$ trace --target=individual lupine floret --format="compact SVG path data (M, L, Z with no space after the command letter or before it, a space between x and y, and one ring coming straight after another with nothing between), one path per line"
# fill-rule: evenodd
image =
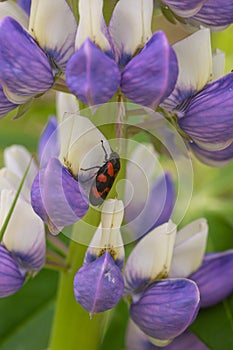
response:
M232 275L233 263L233 250L229 250L220 252L209 253L205 254L206 242L206 237L208 232L208 228L204 220L200 219L193 222L180 230L177 234L169 277L174 277L178 276L183 277L188 277L196 282L200 291L200 306L203 307L211 306L221 301L233 292L233 281L231 277Z
M175 88L170 96L165 100L161 106L175 114L177 119L177 123L182 132L184 137L193 149L196 155L204 162L211 165L222 165L223 162L230 161L233 157L232 149L233 121L233 74L231 73L219 77L221 69L217 68L218 74L215 73L217 64L222 63L222 55L221 53L212 61L210 38L210 34L208 29L202 29L185 39L177 43L173 47L177 56L180 69L177 82ZM195 62L192 61L195 57Z
M124 283L121 271L124 264L124 248L121 236L120 227L123 219L124 209L122 201L110 199L104 203L102 210L101 221L87 250L84 261L84 265L77 272L74 279L74 293L77 301L92 315L99 312L105 311L115 306L122 296L124 288Z
M45 242L45 234L43 222L34 212L30 204L22 198L18 198L10 219L4 231L1 244L0 245L0 256L1 262L0 275L0 296L3 297L14 293L21 288L27 277L39 271L43 266L45 262L45 253L46 249ZM16 192L11 190L2 190L0 196L0 228L3 229L7 217L15 197Z
M1 50L0 55L1 69L0 73L1 85L3 97L0 101L1 109L1 117L18 105L27 103L32 98L36 97L50 89L58 78L63 74L68 60L70 56L74 51L74 43L77 26L75 18L70 8L65 0L53 0L49 1L41 0L32 0L31 7L28 31L21 24L11 17L4 17L0 22L0 40ZM6 102L7 97L10 102ZM65 23L64 27L61 23Z
M182 333L192 323L196 316L199 308L200 297L197 285L189 279L181 277L178 273L171 276L170 272L175 270L173 259L173 254L176 237L176 226L171 223L166 223L156 228L141 239L132 252L129 257L125 269L125 294L132 298L132 302L130 308L130 313L131 317L144 333L151 337L164 342L164 345ZM194 223L192 229L185 230L187 237L187 230L194 235L194 239L188 243L188 247L192 245L195 250L191 257L189 267L190 274L200 264L204 253L204 249L207 235L207 226L204 219L198 223Z
M232 273L233 251L229 250L224 252L216 253L208 253L204 255L208 231L207 225L205 219L199 219L190 224L178 231L175 242L169 275L169 278L188 278L196 283L200 292L200 307L206 307L214 305L222 300L233 292ZM185 331L172 342L163 348L168 350L185 349L190 346L197 347L204 350L207 349L205 345L189 331ZM148 332L144 329L144 334L135 324L131 324L129 330L138 340L141 345L141 349L160 349L156 345L162 345L162 344L147 336ZM129 333L128 338L129 349L133 346L132 337ZM137 347L132 347L132 349L137 350ZM125 272L127 277L128 271ZM140 328L140 321L138 324Z
M169 95L175 84L178 72L176 57L172 48L169 44L164 33L160 31L152 35L150 28L153 10L153 0L142 1L137 0L131 1L121 0L117 3L112 15L108 29L104 21L102 13L103 1L97 1L94 7L92 2L81 0L79 4L80 21L76 38L76 51L69 60L66 72L66 79L67 85L72 92L86 104L95 105L108 102L120 87L124 95L132 101L146 106L155 107Z
M71 225L83 217L86 213L89 207L88 196L91 184L92 184L99 168L106 162L105 158L107 154L111 154L112 150L104 135L96 128L88 118L76 114L66 115L64 120L59 126L57 130L60 141L60 152L59 157L50 158L45 167L41 168L34 181L32 188L31 195L32 205L35 211L48 225L52 233L57 234L65 226ZM41 157L47 159L46 152L46 146Z
M1 233L0 256L1 262L0 275L0 296L3 297L14 293L22 287L27 277L39 271L43 266L45 262L45 234L43 222L34 212L29 202L30 186L36 170L36 166L27 151L22 147L14 145L4 151L4 157L6 168L1 170L0 179L0 223ZM23 176L29 164L31 166L26 177L22 188L22 192L18 198L11 214L10 219L8 216L10 212Z

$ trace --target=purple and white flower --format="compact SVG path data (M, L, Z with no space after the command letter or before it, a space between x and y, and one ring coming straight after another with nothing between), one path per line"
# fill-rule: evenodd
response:
M179 127L189 140L190 146L198 156L198 158L210 164L217 165L222 165L222 162L230 161L233 157L232 149L233 133L233 73L223 75L223 54L219 51L212 60L210 38L210 34L208 29L202 29L185 39L177 43L173 47L177 55L179 66L179 73L177 82L175 88L169 97L165 100L161 106L167 110L171 110L177 115L177 123Z
M151 22L153 10L153 1L121 0L115 6L108 28L104 21L102 13L103 1L99 0L95 2L95 6L91 1L80 0L79 5L80 22L78 27L75 46L77 51L73 54L68 63L66 73L66 81L69 88L75 95L85 103L90 105L101 104L109 101L119 88L127 98L136 103L151 107L155 107L169 95L173 89L177 78L178 70L176 57L172 48L169 44L164 33L160 31L152 35L151 30Z
M140 329L149 337L147 340L158 346L167 345L179 335L181 341L183 336L188 341L193 342L193 335L188 335L184 333L187 328L194 320L197 314L199 306L204 307L214 305L222 300L233 292L233 287L231 275L232 271L233 251L205 254L205 250L208 231L208 227L205 219L199 219L188 225L176 233L176 227L172 224L165 224L158 227L144 237L135 247L128 259L125 270L125 294L131 296L132 300L130 311L131 317ZM173 348L171 343L167 349Z
M77 112L78 106L74 100L74 96L69 95L62 98L63 101L68 99L69 111L74 113L64 113L62 121L55 130L51 127L44 135L41 145L40 156L41 168L35 179L32 187L31 196L32 205L35 211L48 225L51 232L55 234L59 233L63 227L73 224L82 218L86 213L89 207L88 196L91 186L98 170L105 162L105 151L109 155L112 151L108 142L104 136L92 123L88 118L82 116ZM54 154L60 149L59 155ZM63 114L61 109L58 114ZM56 145L59 139L59 147Z
M30 155L24 147L15 145L5 150L4 157L6 167L0 170L0 229L1 233L0 254L1 265L0 272L0 297L4 297L14 293L21 288L24 283L27 276L40 270L43 266L45 262L45 253L46 249L45 238L45 233L43 221L36 215L31 206L30 201L30 188L37 169L35 162L32 160ZM11 214L10 218L8 218L9 213L12 209L12 207L15 197L23 176L31 159L31 162L29 170L24 182L22 189Z
M74 279L74 292L76 300L92 315L99 312L105 311L115 306L122 296L124 288L124 283L121 271L124 264L124 247L121 235L120 228L123 218L124 210L122 201L110 199L105 201L102 210L101 221L87 250L84 261L84 265L77 272Z
M165 223L152 231L142 238L133 250L128 259L125 269L125 294L130 296L133 299L130 307L130 315L133 320L147 336L163 341L165 345L173 339L183 333L186 328L192 323L196 316L199 308L200 296L197 285L189 279L185 278L177 270L174 260L174 248L176 245L176 225L169 223ZM198 255L194 254L189 267L192 272L200 262L200 256L203 250L202 248L205 243L207 235L207 229L205 221L203 219L199 224L193 223L192 230L186 229L194 235L194 248L197 248ZM184 242L184 247L192 244ZM185 255L182 249L179 256ZM171 274L172 271L177 271L177 273Z
M57 79L62 75L65 70L68 59L74 51L74 45L77 26L75 18L70 8L65 0L58 0L44 1L32 0L28 28L24 26L26 21L23 21L23 25L11 16L4 17L0 21L0 44L1 48L0 57L1 68L0 75L1 86L3 97L0 101L1 108L0 109L2 117L17 105L24 104L33 98L44 93L51 88ZM18 5L18 12L25 14ZM65 22L65 26L60 24Z

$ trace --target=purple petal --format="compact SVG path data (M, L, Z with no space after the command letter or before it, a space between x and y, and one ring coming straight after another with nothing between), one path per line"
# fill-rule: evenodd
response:
M163 176L159 177L154 183L149 196L148 200L144 203L144 207L141 206L136 209L138 210L133 210L130 208L130 204L126 207L125 212L125 217L128 223L132 225L135 231L137 238L141 237L151 231L156 227L164 223L169 221L172 211L174 204L175 193L174 192L174 186L171 178L168 173ZM134 204L132 200L132 206Z
M7 99L5 95L1 86L0 84L0 119L5 116L12 110L18 107L18 105L11 102Z
M57 157L59 156L59 146L58 135L56 130L57 126L57 121L56 117L51 116L53 117L50 117L48 122L40 138L38 148L38 152L37 152L40 164L40 168L46 166L50 158Z
M206 307L211 306L220 302L221 301L233 292L233 250L227 250L229 251L218 253L210 253L205 255L203 262L201 266L195 273L189 277L196 282L200 290L201 298L201 307Z
M142 51L127 64L122 74L121 88L126 97L136 103L151 107L155 107L165 99L174 89L178 74L178 66L176 56L173 49L169 44L165 35L162 31L157 31L152 37L148 43L144 47Z
M67 86L76 96L86 104L92 105L105 103L115 94L120 84L120 72L115 62L101 51L90 39L87 39L78 51L76 51L67 64L66 77Z
M31 202L34 210L49 226L52 233L58 233L60 229L76 222L84 216L88 209L88 203L87 196L82 189L78 182L70 173L66 167L62 166L58 159L54 158L51 158L48 163L46 168L42 169L37 176L34 181L31 192Z
M86 310L92 314L110 309L116 305L120 299L123 293L124 285L123 278L120 270L114 262L111 256L109 250L106 253L92 263L86 265L77 271L74 281L74 291L76 299Z
M28 16L30 15L31 1L32 0L18 0L18 5L26 12Z
M190 101L184 111L184 116L178 120L179 126L195 141L212 144L227 142L232 139L233 131L233 73L231 73L215 81L210 83L201 91L194 96Z
M148 287L137 302L131 304L130 313L133 320L141 329L145 333L151 337L163 340L171 339L181 334L194 320L198 311L200 298L199 291L195 283L186 279L169 279L154 283L149 287Z
M131 321L129 324L127 331L127 339L126 337L127 350L171 350L208 350L204 343L201 342L199 338L197 338L191 331L187 330L173 340L169 345L161 347L153 345L149 340L147 336Z
M43 169L39 171L34 180L32 185L31 192L31 202L33 209L38 216L45 222L47 223L47 213L44 206L42 198L41 183L44 176L45 170L46 169Z
M177 0L163 0L163 3L169 6L173 12L182 17L188 17L192 16L199 11L201 7L206 0L191 0L193 1L187 0L181 0L183 1Z
M47 91L53 84L54 79L51 66L47 57L34 40L20 24L10 17L6 17L0 21L0 45L1 49L0 54L0 64L1 68L0 73L0 79L2 84L5 84L10 91L15 94L25 96L30 96Z
M221 27L229 25L233 22L233 4L232 0L207 0L202 7L199 12L195 14L192 18L202 24L207 25L205 26Z
M20 270L19 266L16 261L10 253L6 250L4 246L0 244L0 296L1 298L13 294L19 290L22 286L25 280L25 272L21 271Z
M233 143L229 146L222 150L218 151L209 151L201 148L194 143L191 143L190 146L196 157L202 162L210 166L218 167L223 166L227 164L231 161L233 160Z

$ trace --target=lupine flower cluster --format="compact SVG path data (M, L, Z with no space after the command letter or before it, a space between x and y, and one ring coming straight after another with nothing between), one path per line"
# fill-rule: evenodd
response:
M4 166L0 171L0 298L7 297L17 292L44 267L56 269L62 273L57 315L63 310L64 319L56 315L51 348L57 350L59 322L75 321L76 317L83 317L83 308L93 321L97 314L114 316L113 310L121 300L127 304L125 342L127 350L166 349L208 349L207 344L194 333L191 326L202 310L218 304L233 294L233 249L209 249L210 235L208 221L198 213L187 225L182 223L183 217L190 201L192 179L184 180L184 176L192 176L191 154L207 166L220 167L230 164L233 157L233 73L224 71L225 53L219 50L211 52L211 31L221 31L233 23L233 3L229 1L208 0L182 1L124 0L105 2L101 0L27 0L15 1L9 0L0 2L0 118L11 116L22 119L34 102L47 95L51 104L56 102L56 116L50 116L38 142L37 155L33 157L25 147L18 145L7 147L3 152ZM182 27L183 39L176 40L175 33L171 45L165 30L152 31L158 13L175 25ZM81 244L88 245L84 255L76 256ZM70 238L69 249L60 238L62 233ZM67 289L68 302L61 301ZM78 336L73 335L73 347Z

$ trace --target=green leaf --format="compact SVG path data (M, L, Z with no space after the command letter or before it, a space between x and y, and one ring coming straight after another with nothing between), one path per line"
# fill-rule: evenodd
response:
M190 327L193 332L212 350L228 350L233 348L233 295L221 303L213 307L205 309L202 309L199 313L198 317L194 323Z
M208 222L209 228L207 251L222 251L230 249L233 249L233 227L231 223L222 215L221 214L206 212L204 215Z
M19 292L9 297L0 300L0 350L42 350L46 349L48 343L53 315L57 284L58 274L54 272L43 270L34 279L29 281Z

